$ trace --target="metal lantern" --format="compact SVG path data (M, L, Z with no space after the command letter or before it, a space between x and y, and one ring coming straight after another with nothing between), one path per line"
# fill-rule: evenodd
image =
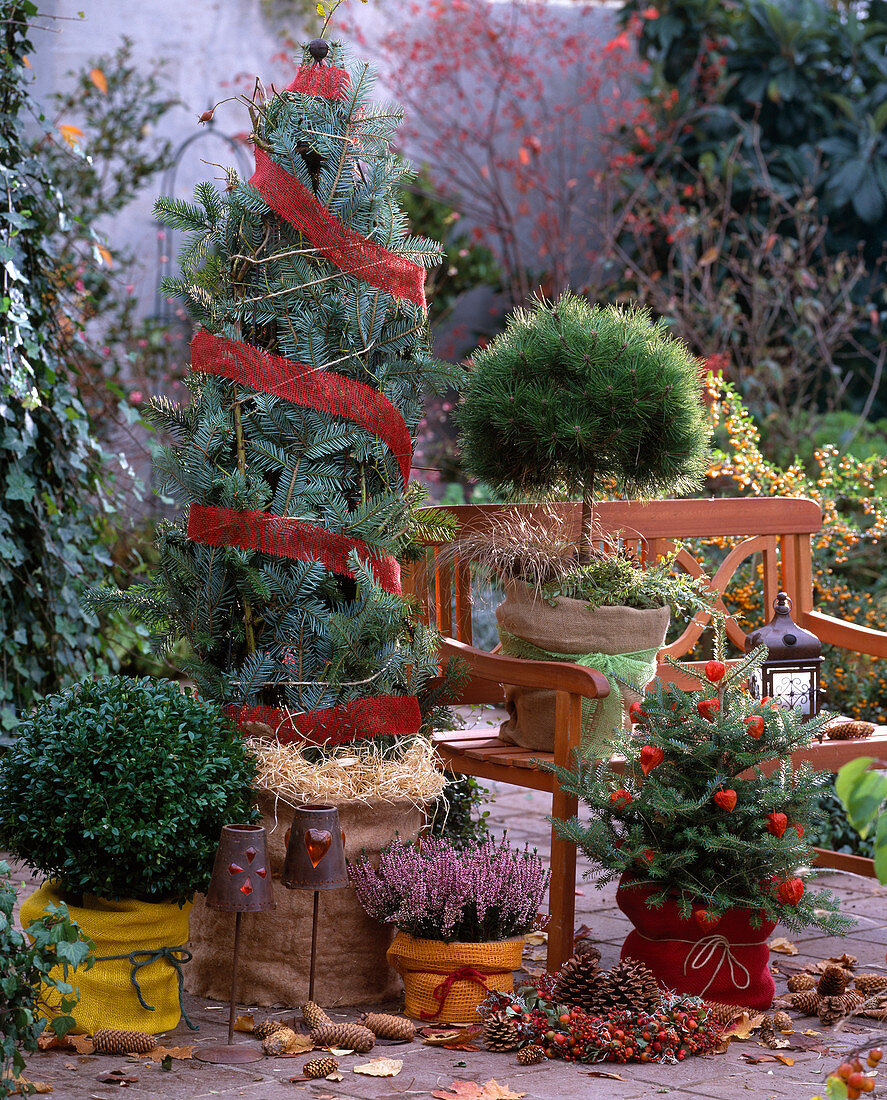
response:
M243 913L263 912L275 908L272 891L267 854L266 832L264 827L251 824L235 824L223 826L206 897L206 907L235 913L234 942L231 975L228 1033L226 1044L200 1048L194 1056L199 1060L213 1063L232 1064L254 1061L263 1057L262 1051L252 1046L234 1043L234 1031L238 966L240 949L241 918Z
M350 884L344 851L345 836L339 822L338 810L334 806L323 804L307 804L296 808L291 827L285 834L287 848L281 882L288 889L305 889L314 891L308 1001L314 1001L314 994L317 944L319 891L346 888Z
M815 635L797 626L791 618L792 602L785 592L779 592L774 603L775 616L767 625L747 635L745 643L746 653L763 644L768 648L768 656L762 666L749 677L749 689L752 697L759 700L768 696L782 707L799 709L802 719L814 716L819 712L822 692L820 687L821 643Z

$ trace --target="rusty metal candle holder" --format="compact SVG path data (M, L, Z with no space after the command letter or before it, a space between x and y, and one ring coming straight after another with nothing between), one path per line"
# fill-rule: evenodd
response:
M329 804L306 804L296 809L290 829L286 833L286 854L281 880L287 889L309 889L314 891L308 1001L314 1000L316 954L318 921L319 891L344 888L350 885L344 853L344 834L339 823L338 810Z
M270 869L267 858L266 832L263 826L247 824L232 824L223 827L206 898L206 907L235 913L235 925L227 1044L201 1048L194 1057L206 1062L233 1064L257 1060L263 1057L262 1050L246 1044L233 1044L236 999L241 917L244 912L261 912L276 908L272 893Z

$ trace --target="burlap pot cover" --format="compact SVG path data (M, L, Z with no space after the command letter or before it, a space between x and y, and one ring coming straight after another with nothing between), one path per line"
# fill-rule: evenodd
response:
M284 837L293 816L290 807L279 800L275 819L275 796L260 791L258 800L267 834L268 854L274 885L275 911L243 914L237 997L240 1002L268 1006L276 1004L298 1005L307 1000L309 972L313 895L311 890L288 890L279 883L285 856ZM386 963L386 953L394 933L393 927L373 921L360 905L352 887L320 891L315 995L324 1006L382 1002L400 995L401 981ZM234 914L206 908L204 896L197 894L191 921L190 949L194 956L186 969L185 984L189 992L226 1001L230 994ZM381 850L398 836L405 841L415 841L424 822L424 812L406 800L401 802L341 803L337 806L345 838L346 857L353 862L364 853L375 863Z
M181 1019L178 965L186 965L182 949L188 938L189 902L180 907L176 902L153 903L128 899L113 901L88 897L82 906L68 903L69 914L85 935L95 942L96 963L90 970L79 968L68 977L80 997L73 1011L77 1032L90 1034L99 1028L116 1028L158 1034L174 1029ZM65 900L54 883L44 883L21 906L21 921L24 928L44 914L45 906ZM50 1009L58 1004L58 994L48 989L45 996ZM61 976L60 968L53 976Z
M416 938L399 931L388 951L388 962L403 977L405 992L405 1015L427 1022L442 1023L477 1023L481 1018L476 1009L492 991L511 992L513 988L513 971L521 966L524 937L495 942L473 943L446 943L439 940Z
M506 598L496 611L503 654L537 660L567 660L597 669L609 678L612 690L608 700L583 700L581 752L587 756L606 755L605 745L623 725L626 707L641 696L619 685L612 677L613 672L646 687L656 674L656 655L664 643L670 617L669 607L641 610L628 607L601 607L590 611L584 601L560 597L553 606L522 582L510 582L506 587ZM531 749L553 752L555 723L555 691L505 685L506 707L510 718L500 726L501 739Z
M634 884L623 876L616 894L617 904L635 925L622 946L621 959L633 958L647 965L661 984L680 993L700 996L710 1001L762 1010L768 1009L773 1001L774 981L769 969L769 948L766 942L776 926L776 921L764 919L762 912L757 927L751 924L752 911L744 909L729 910L715 925L703 928L693 916L681 918L676 900L668 899L661 908L647 908L646 899L657 890L647 884Z

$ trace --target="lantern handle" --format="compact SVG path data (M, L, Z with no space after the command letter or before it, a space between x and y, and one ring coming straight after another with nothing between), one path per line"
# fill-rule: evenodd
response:
M779 591L773 603L774 610L778 613L784 611L786 611L790 613L793 607L793 602L786 592Z

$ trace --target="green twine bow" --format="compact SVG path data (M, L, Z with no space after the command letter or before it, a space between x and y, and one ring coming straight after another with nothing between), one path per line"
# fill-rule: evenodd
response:
M192 1023L186 1013L183 1002L183 975L180 964L189 962L193 955L183 947L162 947L155 950L137 950L127 954L96 957L95 962L127 959L132 965L130 979L135 989L139 1002L143 1008L149 1011L155 1011L155 1006L146 1004L136 976L138 970L164 958L176 971L180 1009L187 1026L192 1030L199 1030L199 1026Z
M599 671L607 678L611 689L608 696L597 699L582 698L581 751L583 755L593 755L594 745L590 744L591 723L597 717L603 729L611 732L623 726L623 699L618 684L619 680L645 687L655 676L658 647L614 655L601 653L577 654L549 652L500 628L499 633L503 654L530 660L560 661L573 663Z

